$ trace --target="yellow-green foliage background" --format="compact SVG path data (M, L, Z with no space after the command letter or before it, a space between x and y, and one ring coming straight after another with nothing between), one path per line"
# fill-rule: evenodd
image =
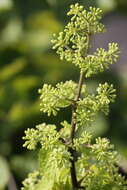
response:
M69 119L70 115L69 111L62 111L58 116L58 118L48 118L39 112L39 98L37 91L44 83L50 83L54 84L60 81L64 81L69 79L78 80L78 70L70 64L60 61L58 56L51 49L51 45L50 40L54 32L56 33L60 31L68 20L66 16L70 4L78 2L84 4L87 8L89 5L100 6L104 11L105 15L112 11L120 12L125 14L127 10L127 0L43 0L0 0L0 190L4 190L9 181L9 175L10 171L19 187L21 185L21 181L26 177L27 173L37 167L36 160L36 153L31 153L21 147L23 143L22 138L25 129L29 127L33 127L41 122L56 123L65 119ZM96 122L95 132L95 136L98 135L109 137L123 155L127 158L127 152L126 148L127 142L127 81L126 72L122 77L112 71L100 75L96 79L87 81L87 82L91 91L97 82L107 80L115 85L118 94L117 101L114 105L112 105L110 114L107 119L102 116L100 116Z

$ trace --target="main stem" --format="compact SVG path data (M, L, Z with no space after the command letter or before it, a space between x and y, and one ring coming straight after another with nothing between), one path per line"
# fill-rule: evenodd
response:
M72 109L72 114L71 129L71 141L73 145L74 134L75 132L76 122L76 117L75 119L76 115L76 112L75 114L77 107L76 102L79 100L81 92L83 81L83 72L81 72L80 75L78 86L78 90L77 94L75 98L75 104L73 104Z
M76 104L80 97L82 87L83 81L83 72L81 72L80 75L78 86L78 90L77 94L75 98L75 102L72 107L72 114L71 129L71 142L73 146L74 135L75 136L76 120L76 112L77 106ZM75 150L72 148L70 148L70 152L72 156L71 163L71 175L73 190L75 190L79 188L79 184L78 183L76 174L75 161Z
M77 101L79 100L81 93L83 81L84 75L85 74L81 71L78 85L78 89L77 94L75 98L74 104L72 106L72 113L71 128L71 133L70 137L72 145L74 144L74 140L76 125L76 117ZM76 157L76 151L72 148L70 148L70 152L72 157L71 161L70 159L71 165L70 171L71 173L71 177L73 190L79 189L83 188L84 190L84 187L81 187L80 184L77 179L75 164L77 158ZM87 55L89 50L89 46L91 34L89 34L91 33L87 34L88 44L87 51L86 51L84 56L83 54L83 57Z

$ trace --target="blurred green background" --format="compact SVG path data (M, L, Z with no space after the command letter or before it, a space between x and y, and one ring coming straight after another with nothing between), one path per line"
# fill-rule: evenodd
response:
M98 37L93 40L93 44L103 46L103 43L107 40L112 41L112 36L116 35L117 40L120 44L121 50L123 50L124 56L121 52L122 57L119 62L111 70L99 75L96 77L87 81L91 92L100 81L107 81L114 84L114 85L117 90L117 96L116 103L111 106L110 116L106 118L102 115L99 116L96 122L96 127L91 129L95 131L95 136L99 135L108 137L122 155L123 159L122 165L127 168L127 113L127 68L126 64L127 52L127 42L126 35L118 33L116 28L127 31L127 0L42 0L0 0L0 190L10 189L8 190L16 190L16 184L18 188L21 186L21 182L27 175L30 172L37 167L37 157L35 152L30 152L22 147L23 142L22 137L26 128L34 127L36 125L42 122L55 123L57 124L65 119L69 120L70 114L69 110L60 112L57 118L49 118L45 115L39 112L39 100L38 89L45 83L57 84L57 82L72 79L77 82L78 78L78 70L71 65L65 62L61 62L59 58L51 48L51 44L50 41L53 33L59 32L68 21L66 13L69 9L70 4L78 2L86 6L97 6L103 9L104 13L104 23L106 23L108 29L115 29L109 31L112 33L100 39Z

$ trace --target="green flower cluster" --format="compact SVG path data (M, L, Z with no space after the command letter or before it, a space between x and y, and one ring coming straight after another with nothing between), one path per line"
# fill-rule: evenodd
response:
M52 124L46 124L44 123L39 125L34 129L27 129L23 138L25 141L24 146L31 150L35 149L39 149L39 167L37 171L29 175L27 179L23 183L22 190L82 190L80 189L89 190L127 190L127 181L118 173L118 169L116 166L118 163L118 155L114 148L106 138L97 138L93 141L93 136L87 130L95 119L98 112L101 111L108 115L110 102L114 102L115 96L115 90L112 85L108 85L108 83L100 84L96 90L96 94L91 94L87 92L86 85L83 84L83 76L88 77L92 75L103 71L109 67L109 65L114 63L117 61L119 52L118 45L114 43L109 44L109 48L107 51L101 48L96 50L96 52L92 55L88 54L90 39L89 39L91 35L99 32L103 32L104 27L100 22L102 10L90 7L88 11L84 10L83 6L76 4L72 5L68 15L73 15L70 22L68 23L63 32L59 33L58 37L53 40L54 45L53 48L56 49L61 59L65 58L66 60L80 67L80 77L79 84L77 84L72 81L62 82L57 84L56 87L46 84L39 90L41 103L40 106L42 112L46 113L50 116L51 114L56 115L59 110L68 106L72 107L72 116L71 123L66 122L68 121L61 122L62 127L57 127Z
M68 15L73 15L70 22L65 27L64 31L59 33L58 37L57 38L55 34L54 36L54 40L52 40L53 45L54 43L53 49L54 49L58 50L56 52L60 55L60 59L65 59L70 62L71 62L77 66L84 72L86 77L89 77L100 72L102 72L106 69L109 68L109 65L115 63L118 59L119 51L118 44L116 43L109 43L109 46L107 51L102 48L97 49L97 51L92 55L88 54L90 46L89 44L90 38L90 36L96 33L103 32L104 30L104 25L99 22L102 16L102 12L99 8L95 8L89 7L89 11L83 10L83 6L80 6L77 4L71 6L71 10L68 13Z
M69 171L70 173L70 162L71 156L66 146L61 142L60 138L61 136L59 132L57 132L56 127L55 125L47 125L44 123L37 126L36 125L36 129L27 129L25 132L26 136L23 139L27 141L24 143L24 147L26 147L31 150L40 147L39 156L39 171L29 175L27 179L23 182L24 188L23 186L22 190L27 190L33 189L31 190L38 189L52 189L54 185L60 184L64 184L68 183L68 180L70 180ZM39 173L39 178L38 176Z
M82 180L82 185L83 185L88 188L85 189L95 190L93 189L100 190L98 189L107 190L113 190L126 189L126 183L122 177L122 176L118 174L118 171L114 164L115 163L117 163L118 156L116 151L114 151L114 146L110 144L110 142L105 138L97 138L95 144L91 144L88 138L88 145L86 144L78 145L77 148L80 147L80 151L83 153L79 156L77 163L77 167L78 174ZM80 169L79 171L78 169L79 167Z
M118 155L116 151L114 151L114 146L110 144L109 140L105 138L97 138L95 143L92 143L92 136L89 132L84 131L79 138L75 138L73 146L70 144L62 144L60 138L64 137L62 132L63 128L59 131L55 130L56 126L52 125L41 124L34 129L29 129L26 131L26 135L24 139L26 140L25 146L29 149L35 149L37 145L37 141L41 145L39 149L40 149L39 154L39 170L29 174L28 178L24 180L22 190L40 190L49 189L57 190L61 189L66 190L72 190L70 171L71 165L70 161L72 158L68 150L68 147L73 147L76 152L76 161L75 165L77 173L77 177L81 183L82 186L87 187L87 190L91 190L98 189L107 190L108 188L112 190L118 190L122 188L122 190L126 190L126 182L122 176L118 174L117 169L115 165L118 161ZM68 123L64 121L64 126L67 127Z
M89 55L85 57L82 61L83 62L79 64L80 69L86 73L86 77L90 77L91 75L96 74L100 72L103 72L104 70L109 68L109 65L114 63L117 62L119 55L119 51L118 44L116 43L109 43L108 51L106 51L106 50L102 48L98 48L96 52L95 51L94 55Z
M26 178L23 182L24 187L22 187L22 190L30 190L28 189L34 190L35 189L35 185L39 182L39 178L40 176L39 171L34 171L34 172L29 174L27 180Z
M106 83L104 84L99 84L99 87L97 89L98 94L97 95L91 94L93 95L89 95L82 99L77 102L78 106L77 105L76 116L76 120L78 125L80 126L84 126L89 127L90 124L93 120L94 122L95 117L99 111L101 111L108 115L109 110L109 106L110 102L113 102L116 96L114 93L115 93L115 88L114 90L113 85L110 85L110 86Z
M48 149L52 149L52 145L53 146L57 143L58 143L59 136L56 130L56 126L54 125L47 125L44 123L39 125L38 126L37 124L36 129L30 129L28 128L25 132L25 134L26 136L22 138L27 141L23 144L24 148L25 146L29 149L31 150L35 149L38 143L40 143L43 148Z
M61 108L67 107L67 106L71 105L73 99L74 99L76 91L77 84L72 81L68 81L64 83L62 82L57 84L56 87L56 88L50 85L44 84L43 88L38 90L41 95L40 97L41 101L41 105L40 103L41 109L39 110L45 112L43 113L48 113L48 116L52 115L50 114L56 115L57 113L60 109Z

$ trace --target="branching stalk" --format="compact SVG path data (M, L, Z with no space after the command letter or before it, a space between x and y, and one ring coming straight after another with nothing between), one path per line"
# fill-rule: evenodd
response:
M118 189L125 190L127 182L116 170L116 165L117 155L107 138L102 138L100 137L96 138L94 144L92 141L92 135L83 128L85 124L89 127L95 118L99 111L108 114L109 110L109 104L115 100L115 90L112 85L108 85L108 83L101 84L96 88L97 93L92 95L86 93L85 97L81 98L83 83L83 78L87 78L108 69L109 65L115 63L119 56L119 48L117 43L109 43L108 50L99 47L91 56L89 53L91 35L105 31L104 30L104 25L99 21L102 17L102 11L98 8L90 7L88 11L78 4L71 5L68 15L71 16L71 21L68 23L63 31L59 33L58 38L55 34L52 41L53 47L60 56L60 59L64 59L79 67L80 71L80 76L78 86L72 81L68 81L64 83L59 83L54 87L48 84L44 84L43 88L39 90L41 102L40 106L42 111L50 116L51 114L55 116L61 108L72 107L71 127L67 120L62 123L62 129L58 130L57 125L43 123L38 125L33 129L28 128L25 132L25 136L23 139L27 141L23 144L30 150L36 149L39 142L40 147L39 158L40 166L38 170L30 174L26 180L24 180L22 190L37 190L41 189L58 190L62 188L63 190L70 189L75 190L107 189L108 186L111 189ZM79 125L79 132L76 130ZM84 149L89 149L85 153Z
M74 190L79 188L79 184L78 183L76 174L75 161L74 151L72 148L71 151L70 151L73 158L72 160L71 158L71 173L72 185ZM75 111L76 113L77 105L75 104L73 104L72 109L72 114L71 129L71 143L73 144L74 137L75 133L76 123L76 116ZM78 90L75 100L76 103L78 101L80 96L83 82L83 72L81 72L80 75L80 77L78 85Z
M77 101L79 100L81 93L83 82L84 74L85 73L81 71L80 74L79 80L77 93L75 98L75 102L72 106L72 113L71 128L71 133L70 137L72 145L73 145L74 135L75 137L76 121L76 117ZM76 174L75 161L75 156L74 154L75 150L71 149L71 154L73 158L71 161L71 173L72 185L74 190L77 189L82 188L78 182ZM90 37L88 34L88 49L86 53L87 54L89 50L89 47Z
M72 126L71 130L72 128L71 133L71 141L73 145L74 134L75 132L76 122L75 114L77 107L77 106L78 105L74 104L72 106L72 117L71 128ZM83 72L81 72L78 86L78 90L75 100L75 102L77 102L80 96L83 82Z

